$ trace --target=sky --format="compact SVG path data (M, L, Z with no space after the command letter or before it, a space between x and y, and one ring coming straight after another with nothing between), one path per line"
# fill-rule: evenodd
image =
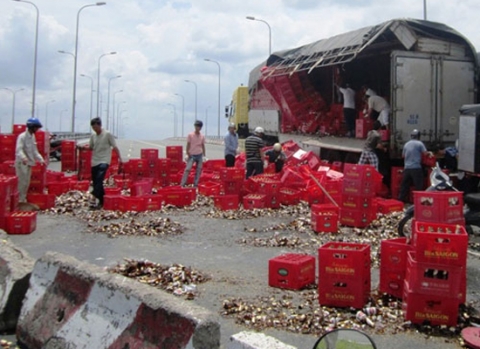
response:
M212 136L225 135L228 123L224 115L224 107L229 104L234 89L242 84L247 85L250 71L268 57L270 26L272 52L293 48L348 31L398 18L424 19L424 0L398 0L393 2L381 0L188 0L176 1L154 0L106 0L105 6L83 6L96 4L83 0L28 0L0 0L0 132L11 132L12 107L15 106L15 124L25 123L32 112L35 41L35 34L38 34L35 94L35 114L49 131L70 131L72 122L73 78L77 14L79 19L78 35L75 132L89 132L89 117L101 116L105 127L112 131L116 119L120 138L154 140L172 137L186 135L192 131L195 118L204 121L204 132ZM478 24L479 0L427 0L427 20L448 24L465 36L480 52L480 38ZM35 4L39 11L38 32L35 7L31 3ZM248 20L247 15L267 22Z

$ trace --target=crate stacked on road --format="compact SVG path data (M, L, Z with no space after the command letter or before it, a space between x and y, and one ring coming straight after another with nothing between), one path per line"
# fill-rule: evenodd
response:
M214 205L221 210L226 210L237 209L241 201L242 193L242 189L244 188L245 176L245 171L243 168L233 167L224 167L224 162L222 167L218 167L218 180L210 183L219 184L219 193L212 196L214 200ZM215 177L211 179L217 178Z
M402 167L392 167L391 170L391 194L392 198L397 199L399 196L401 184L402 181L404 168Z
M31 171L30 184L28 189L28 193L40 194L45 192L46 187L47 183L47 166L38 163L31 167Z
M370 245L366 244L341 242L329 242L320 247L318 251L319 262L318 283L318 289L319 301L322 306L346 307L361 308L366 304L370 295L371 280L370 269Z
M465 303L466 295L466 268L468 241L468 235L464 227L463 202L463 192L438 192L414 191L414 219L412 223L412 251L407 252L407 263L403 293L403 307L405 319L417 323L428 321L433 325L442 325L455 326L457 322L458 308L459 304Z
M342 200L340 214L340 220L343 225L357 227L365 227L370 224L372 220L376 218L375 196L381 185L382 177L374 167L370 165L363 165L351 164L345 163L343 172L344 176L342 190Z
M47 164L48 164L49 160L50 152L50 133L47 131L40 131L40 130L35 133L35 137L37 145L38 152L40 153Z
M77 145L75 140L61 140L61 172L67 172L76 171L77 167Z
M8 216L12 210L12 193L17 190L16 186L13 179L14 177L0 175L0 228L5 230L6 224L6 220Z
M315 204L311 206L311 227L314 232L319 233L323 233L338 232L339 207L335 205L331 204Z
M141 149L141 151L140 158L147 161L146 162L147 168L145 172L144 176L150 178L157 178L158 174L158 165L159 153L158 149L153 149L143 148L145 149Z
M304 254L299 254L290 253L278 256L269 260L268 268L269 272L268 277L268 283L270 287L274 287L292 290L299 290L311 284L315 284L315 258L312 256Z
M16 134L0 134L0 149L2 150L0 153L0 162L8 161L12 161L15 160L15 156L16 142L18 135Z
M92 151L88 145L79 145L77 146L78 152L78 167L77 165L78 170L77 174L79 180L91 180L91 169Z
M355 138L360 138L362 139L367 137L369 131L373 129L373 120L369 118L361 117L357 119L356 118L355 133Z

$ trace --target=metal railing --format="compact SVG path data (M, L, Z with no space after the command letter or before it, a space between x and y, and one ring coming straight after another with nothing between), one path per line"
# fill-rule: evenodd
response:
M74 140L85 139L90 137L91 133L82 133L62 132L51 132L53 133L58 137L56 138L60 140L67 139Z

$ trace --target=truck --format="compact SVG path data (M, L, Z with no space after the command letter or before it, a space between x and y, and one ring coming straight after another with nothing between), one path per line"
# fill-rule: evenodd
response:
M231 103L226 110L229 121L237 124L242 130L241 137L245 137L257 126L264 127L267 144L290 139L299 142L304 149L316 152L321 158L333 161L356 162L365 142L366 132L357 133L355 138L345 138L341 96L337 86L347 82L356 90L357 126L370 127L364 116L365 102L363 98L364 91L368 87L387 100L391 108L389 125L383 136L392 164L402 164L401 152L413 129L420 130L424 143L429 147L454 145L459 136L459 108L464 105L477 103L479 62L474 46L461 34L447 25L430 21L411 19L396 19L338 35L295 48L275 52L250 72L248 87L243 85L236 89Z

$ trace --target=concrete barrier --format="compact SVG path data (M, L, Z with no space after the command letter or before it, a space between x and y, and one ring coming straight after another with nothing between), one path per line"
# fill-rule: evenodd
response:
M191 302L185 301L160 290L116 274L111 274L98 267L58 253L49 252L36 261L30 280L30 288L28 289L17 326L17 337L19 344L30 348L80 349L105 348L126 349L181 348L212 349L220 347L220 327L215 315Z
M239 333L238 333L231 336L227 349L297 349L297 348L286 344L272 337L264 335L265 334L254 332L244 331Z
M7 236L3 231L0 235L0 327L0 332L7 332L15 330L22 305L23 300L29 285L29 280L34 264L34 260L29 256L27 252L17 247L7 240Z

